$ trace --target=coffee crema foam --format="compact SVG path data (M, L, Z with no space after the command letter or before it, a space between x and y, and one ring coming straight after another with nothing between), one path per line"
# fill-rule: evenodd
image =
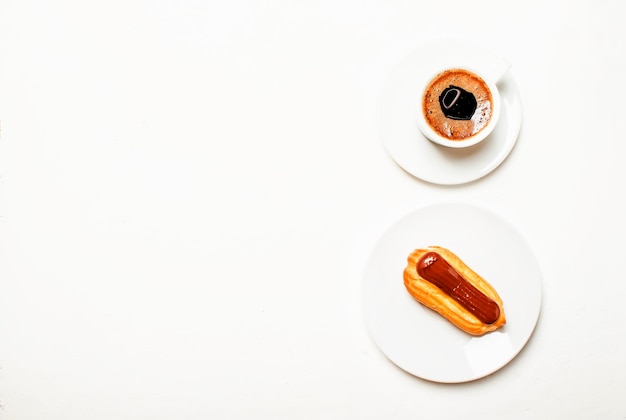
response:
M422 111L427 122L434 131L443 137L452 140L464 140L473 136L486 127L492 115L493 109L493 100L491 92L485 81L477 75L467 70L461 69L450 69L440 73L431 80L424 93L422 104ZM472 117L466 120L453 119L445 116L440 103L440 97L444 91L451 86L459 87L473 94L476 100L477 105Z

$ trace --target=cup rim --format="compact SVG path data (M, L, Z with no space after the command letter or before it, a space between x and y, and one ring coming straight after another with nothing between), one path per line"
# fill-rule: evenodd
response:
M495 82L485 77L481 71L470 66L460 65L454 66L445 66L432 73L426 78L419 91L420 94L417 108L417 120L420 131L426 138L434 143L451 148L465 148L473 146L485 140L494 130L498 122L501 111L501 99L499 90ZM487 125L477 133L469 138L461 140L451 140L439 134L429 125L424 116L423 109L423 99L426 89L433 79L443 72L456 69L469 71L482 79L490 90L492 95L493 109L491 117Z

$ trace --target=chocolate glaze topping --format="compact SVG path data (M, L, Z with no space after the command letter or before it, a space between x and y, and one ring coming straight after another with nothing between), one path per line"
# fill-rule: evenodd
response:
M500 314L500 309L497 303L495 302L470 283L459 273L439 254L435 252L428 252L421 257L417 264L417 271L420 276L440 289L455 300L467 310L475 316L482 322L486 324L493 324L498 318Z

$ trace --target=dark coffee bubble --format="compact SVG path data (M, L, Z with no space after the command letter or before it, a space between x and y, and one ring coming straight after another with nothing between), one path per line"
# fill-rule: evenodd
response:
M451 85L443 91L439 97L439 101L443 114L448 118L456 120L470 120L476 111L477 105L477 100L473 94L462 88L454 85Z

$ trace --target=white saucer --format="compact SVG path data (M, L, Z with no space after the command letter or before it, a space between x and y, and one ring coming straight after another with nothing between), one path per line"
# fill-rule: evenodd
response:
M457 383L475 380L495 372L510 362L524 347L535 329L541 306L541 275L539 266L531 250L522 236L509 224L498 216L477 207L463 204L436 204L416 210L397 221L388 229L375 246L365 269L362 287L362 303L366 324L374 340L382 352L396 365L415 376L432 381L446 383ZM479 337L472 336L460 330L438 314L420 304L409 295L403 283L403 271L407 262L407 257L415 248L437 245L450 249L494 287L502 299L507 321L506 325L495 331Z
M434 184L451 185L467 183L485 176L498 167L507 157L516 143L521 125L522 114L521 101L516 82L511 74L507 73L498 84L502 99L503 111L497 126L493 133L485 140L479 144L465 149L452 149L437 145L428 140L419 130L416 121L416 114L420 97L419 88L423 79L429 76L442 67L466 66L470 68L479 66L479 62L495 57L491 53L475 46L458 41L437 41L424 46L403 59L392 71L380 95L377 113L379 132L383 143L391 158L402 168L415 177Z

